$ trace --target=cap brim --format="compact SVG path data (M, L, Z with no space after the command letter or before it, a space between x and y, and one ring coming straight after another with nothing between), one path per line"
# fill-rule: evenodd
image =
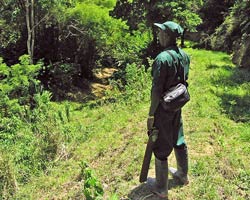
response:
M154 23L154 25L158 27L162 30L166 30L166 27L162 24L158 23Z

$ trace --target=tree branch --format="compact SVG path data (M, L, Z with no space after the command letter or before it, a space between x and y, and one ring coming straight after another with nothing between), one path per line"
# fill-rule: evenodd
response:
M70 32L70 28L72 28L77 31L84 35L88 32L83 30L82 30L79 28L71 24L72 25L68 25L68 29Z
M4 6L8 5L7 4L5 0L1 0L0 3Z
M47 14L38 22L33 26L31 30L35 29L35 28L41 24L46 18L50 16L49 12L48 14Z
M22 0L18 0L18 4L20 9L23 10L25 10L25 2Z

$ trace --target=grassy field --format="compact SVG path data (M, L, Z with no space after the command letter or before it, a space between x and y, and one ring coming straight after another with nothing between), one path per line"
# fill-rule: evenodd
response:
M104 191L103 198L96 195L96 199L128 199L127 197L135 187L139 186L138 178L147 140L146 131L146 122L149 105L149 91L151 83L149 74L140 70L128 89L129 93L121 97L119 93L108 94L116 97L105 100L92 101L85 104L69 102L54 104L59 109L64 109L66 104L70 106L70 119L67 123L70 142L58 149L57 157L42 175L32 177L28 184L20 185L16 197L18 199L84 199L86 173L93 179L93 185L88 187L94 193L98 188L99 180ZM191 64L189 85L191 96L191 100L183 110L185 135L189 150L189 169L190 185L183 187L177 187L169 189L169 198L176 200L190 199L195 200L216 199L239 200L250 199L250 163L249 158L250 144L250 72L238 69L230 62L230 56L220 52L216 52L187 48L185 49L191 57ZM169 160L170 166L175 166L175 161L172 154ZM152 159L151 172L154 167ZM139 77L140 81L135 79Z

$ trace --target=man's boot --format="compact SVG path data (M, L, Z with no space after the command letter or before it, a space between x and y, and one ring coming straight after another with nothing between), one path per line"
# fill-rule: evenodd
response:
M187 177L188 169L188 153L186 145L184 148L174 148L175 155L176 157L177 165L177 169L176 169L172 167L169 168L169 172L172 174L173 178L177 179L181 184L185 185L189 183L188 176Z
M163 161L159 160L160 159L155 158L155 171L156 177L155 179L149 178L147 182L148 184L151 188L152 192L158 196L159 197L165 199L167 199L168 193L168 162L167 160Z

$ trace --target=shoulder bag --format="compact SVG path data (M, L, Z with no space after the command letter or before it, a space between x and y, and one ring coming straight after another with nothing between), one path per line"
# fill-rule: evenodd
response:
M175 112L179 110L190 100L190 96L186 86L187 84L186 82L184 69L181 65L180 67L180 63L178 60L177 65L177 75L179 75L181 79L181 82L177 84L177 85L170 88L165 92L164 92L163 96L161 100L161 104L166 111L173 111ZM167 51L169 54L173 59L176 63L176 60L173 54L169 51Z

